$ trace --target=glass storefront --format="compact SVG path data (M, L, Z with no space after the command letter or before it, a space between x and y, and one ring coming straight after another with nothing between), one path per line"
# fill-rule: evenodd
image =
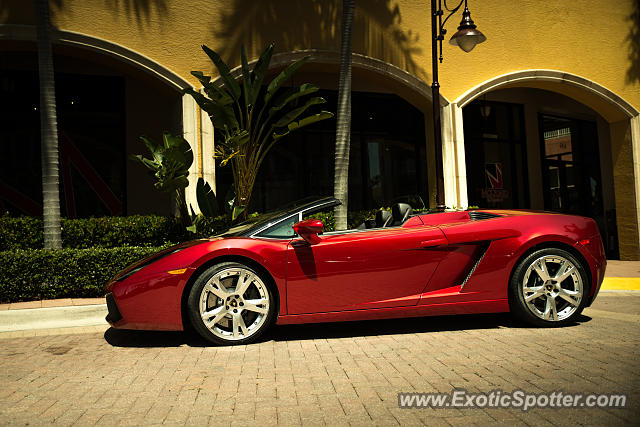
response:
M469 205L484 208L529 208L528 185L527 180L522 106L517 104L504 103L481 100L473 102L463 109L468 194Z
M424 117L423 113L396 95L361 92L352 92L352 110L349 177L349 210L373 209L382 206L390 206L394 200L406 196L419 195L424 201L428 200L426 151ZM265 159L258 174L251 203L250 211L262 211L279 206L291 201L313 195L325 196L333 194L335 137L335 119L330 119L293 133L276 144ZM217 167L216 177L219 194L224 195L231 186L232 180L229 167ZM318 94L328 100L325 109L336 112L337 91L322 90Z
M615 212L605 212L603 206L599 148L597 133L597 126L595 122L541 114L538 119L540 125L542 170L543 174L545 210L591 217L598 223L609 258L618 258L616 233Z
M125 144L124 79L120 77L55 73L60 161L61 215L69 218L107 215L119 215L125 213ZM15 214L41 215L42 207L40 140L39 86L37 72L32 70L0 70L0 125L0 150L4 163L0 177L0 210Z
M532 185L530 192L544 200L544 206L536 206L536 209L586 216L594 219L598 224L604 243L607 256L614 259L619 257L615 210L605 211L604 206L597 125L595 121L581 120L548 114L537 114L540 141L528 141L540 149L540 164L528 165L541 171L542 185ZM512 103L489 101L482 99L471 103L463 109L468 193L470 206L505 209L530 207L529 187L523 105Z

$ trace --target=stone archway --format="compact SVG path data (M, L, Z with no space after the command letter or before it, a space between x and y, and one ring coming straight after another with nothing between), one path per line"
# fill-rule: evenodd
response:
M110 57L135 69L139 70L165 85L175 92L182 93L183 89L194 87L187 80L167 67L140 53L119 44L107 40L76 32L55 29L51 31L53 44L86 50ZM182 96L182 129L183 135L191 145L195 160L190 170L190 185L187 189L187 201L197 210L195 191L197 178L204 175L209 182L213 182L213 160L209 161L210 157L208 147L203 154L203 138L213 138L212 132L208 133L206 126L200 127L201 113L191 96ZM0 28L0 40L27 42L36 42L36 27L32 25L24 25L2 24Z
M119 60L153 75L178 91L192 86L189 82L176 73L147 57L124 46L111 42L107 40L76 32L54 29L52 32L52 40L54 43L76 47L90 50L111 56ZM0 40L29 41L36 41L36 30L35 26L27 25L19 25L5 24L0 26Z
M624 227L618 226L620 233L628 240L629 252L633 258L638 256L638 232L640 225L640 114L636 108L621 97L599 84L579 76L554 70L523 70L499 76L484 82L470 89L444 109L443 120L446 124L442 134L449 133L443 143L456 153L454 167L457 183L457 194L462 206L468 205L462 109L475 99L498 89L521 88L540 89L557 93L572 99L598 113L608 125L612 140L619 140L621 146L627 150L626 170L616 170L614 175L616 200L618 214L623 216ZM626 204L618 203L619 198L630 199ZM633 187L634 193L630 193L629 189Z

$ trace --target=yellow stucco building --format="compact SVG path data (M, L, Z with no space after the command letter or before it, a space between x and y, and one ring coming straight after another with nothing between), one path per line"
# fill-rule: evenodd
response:
M639 259L640 183L640 2L631 0L515 1L473 0L468 3L474 21L488 39L467 54L445 42L440 71L445 202L450 208L468 206L545 209L596 217L611 258ZM213 163L214 131L208 118L181 89L200 86L190 70L215 71L199 45L204 44L219 52L231 67L238 67L240 47L244 45L251 61L256 59L269 42L277 44L271 74L304 54L312 57L294 79L318 84L330 102L336 91L340 40L341 1L290 1L50 0L58 97L60 108L63 180L76 195L73 204L65 197L65 213L79 215L163 212L169 200L150 192L150 182L141 168L125 159L128 154L142 152L139 135L159 136L164 129L185 134L197 156L190 177L202 176L220 188L225 183L224 171ZM354 117L352 139L353 207L368 208L409 192L419 194L434 204L435 184L431 89L430 2L410 0L357 0L354 25L353 56ZM28 132L37 103L37 66L34 11L30 2L7 0L0 7L0 71L3 111L12 128L3 132L3 155L13 160L13 169L6 171L1 197L6 210L37 213L37 186L20 185L32 174L19 159L37 159L37 153L16 142L38 139ZM331 123L303 135L306 142L303 160L289 143L266 166L255 198L258 208L270 207L273 202L331 189ZM448 36L454 33L461 16L458 12L447 24ZM97 208L82 207L80 201L93 199Z

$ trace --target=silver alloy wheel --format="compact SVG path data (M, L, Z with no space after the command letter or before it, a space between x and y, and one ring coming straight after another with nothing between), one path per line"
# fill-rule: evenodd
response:
M267 318L270 303L269 294L265 284L256 273L249 269L240 267L232 267L221 270L208 280L201 292L199 302L199 313L205 326L215 335L223 340L234 341L245 339L256 333L263 325Z
M568 259L559 255L546 255L535 260L527 269L521 285L523 299L531 312L538 317L547 321L561 321L569 317L578 310L583 296L583 285L582 278L576 265Z

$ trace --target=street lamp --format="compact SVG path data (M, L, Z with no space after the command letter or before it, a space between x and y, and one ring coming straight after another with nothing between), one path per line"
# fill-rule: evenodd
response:
M464 2L464 9L461 22L457 29L458 31L450 38L450 44L458 46L466 52L470 52L477 44L485 41L486 37L479 31L471 18L467 4L467 0L461 0L455 8L449 9L444 1L445 8L449 13L443 21L442 0L437 0L437 8L435 0L431 0L431 20L433 81L432 86L433 108L434 137L436 164L436 179L437 183L436 194L436 209L443 212L445 208L444 197L444 184L442 155L441 122L438 73L438 61L443 62L442 49L442 42L446 33L444 26L449 18L458 11Z

